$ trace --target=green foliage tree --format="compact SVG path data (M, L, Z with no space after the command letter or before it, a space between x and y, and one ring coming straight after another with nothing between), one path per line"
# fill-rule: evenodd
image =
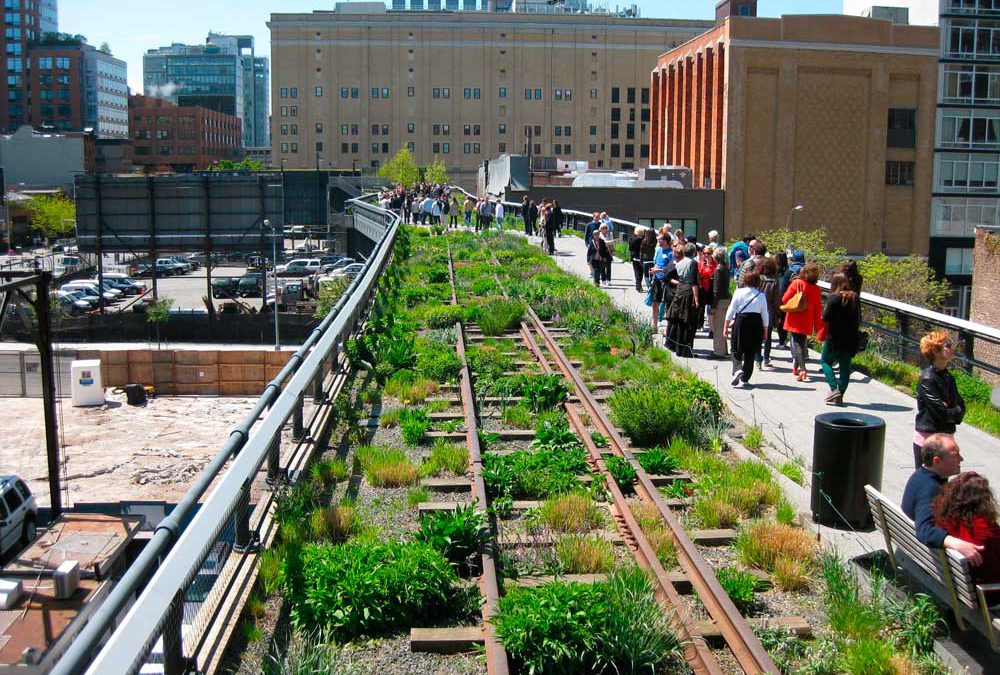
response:
M379 168L377 176L387 179L398 185L408 188L415 186L419 179L419 169L412 155L404 144L391 160L390 160Z
M335 277L329 280L324 279L319 289L317 304L315 315L318 318L325 318L336 304L350 283L350 279L345 276L343 277Z
M864 279L863 291L903 302L936 310L940 310L949 291L949 282L938 278L936 273L923 258L913 256L892 260L882 253L863 258L858 261L858 268Z
M99 50L108 54L112 56L112 50L108 42L105 41L100 44Z
M445 164L440 158L436 158L433 162L425 168L424 173L425 181L431 184L446 184L450 181Z
M808 262L813 262L820 266L822 278L828 279L847 257L846 248L834 246L828 239L826 230L822 229L808 230L791 230L783 228L756 233L757 239L765 243L769 252L774 253L784 250L802 250Z
M209 171L261 171L265 169L264 163L251 158L245 158L237 163L227 159L221 159L209 166Z
M75 203L60 193L52 196L43 195L32 198L27 206L30 216L32 227L40 232L47 238L55 238L74 231L76 220Z

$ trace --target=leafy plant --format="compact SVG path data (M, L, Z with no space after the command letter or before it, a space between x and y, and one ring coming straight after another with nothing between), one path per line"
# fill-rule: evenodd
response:
M406 408L400 411L400 427L404 441L411 445L419 445L424 441L426 434L430 427L430 420L425 410L418 408Z
M596 431L591 432L591 439L596 447L601 448L608 447L609 443L608 439L600 433Z
M258 573L264 595L269 596L276 592L280 589L282 583L281 574L281 568L283 557L283 551L280 547L276 547L265 550L260 556L259 569Z
M528 377L523 389L523 394L527 403L535 413L551 410L567 399L570 390L560 375L535 375Z
M505 424L514 428L523 429L531 428L534 423L534 414L528 407L521 405L506 407L501 414L501 421Z
M485 335L499 335L518 326L524 315L525 309L524 303L519 301L513 301L495 298L490 300L477 308L475 314L476 322Z
M438 382L450 382L456 379L461 369L461 364L453 348L435 343L424 341L416 357L415 371L421 377Z
M279 646L276 640L272 649L268 650L262 671L263 675L318 675L322 674L335 675L354 675L354 669L347 667L341 656L340 650L331 643L331 639L320 632L314 633L307 633L300 631L294 631L288 643Z
M647 447L667 444L676 435L694 436L697 432L689 425L693 408L707 410L709 405L700 399L692 398L692 393L685 385L678 385L682 380L676 379L670 382L647 383L628 386L615 391L607 401L615 422L636 445Z
M465 474L468 468L468 452L465 446L448 442L439 438L435 442L431 455L425 459L421 467L421 474L425 476L438 476L445 473L456 475Z
M424 323L428 328L437 329L454 328L455 324L466 320L466 308L456 305L447 305L432 308L427 311L423 318Z
M538 515L538 521L553 531L563 533L581 533L589 531L600 526L604 521L601 508L590 496L579 493L569 493L550 497L541 505Z
M635 469L626 458L618 456L610 456L605 458L606 466L618 485L624 489L634 484L637 479L637 473Z
M715 570L718 581L722 587L741 613L745 613L752 609L756 601L756 593L759 582L753 574L735 567L723 567Z
M566 574L591 574L608 572L614 567L614 554L612 544L608 541L595 536L588 536L572 534L557 539L555 550L562 568Z
M577 445L572 447L544 447L533 450L520 450L507 455L488 453L483 454L483 474L487 489L493 497L508 496L515 499L533 499L544 498L554 494L574 491L580 487L578 476L589 470L584 449Z
M655 475L664 475L672 473L678 468L678 464L676 460L668 451L661 448L654 448L635 455L639 463L648 474Z
M742 440L745 447L751 450L759 450L763 444L764 438L762 429L757 425L752 425L747 431Z
M332 638L347 641L359 636L398 630L423 623L447 609L457 578L449 562L431 545L420 543L378 542L348 543L338 545L304 545L301 551L285 558L284 573L289 586L286 596L291 604L291 617L295 626L307 629L320 628L329 630Z
M468 569L470 557L479 552L481 546L488 541L488 532L485 528L485 514L476 510L474 503L465 507L459 506L453 511L440 511L421 515L420 529L415 536L417 541L429 544L441 553L451 564L463 569Z
M533 447L557 448L564 447L579 447L579 439L568 427L565 417L560 416L541 418L536 431Z

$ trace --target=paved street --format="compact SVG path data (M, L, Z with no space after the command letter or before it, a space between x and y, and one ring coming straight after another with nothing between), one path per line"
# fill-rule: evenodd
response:
M755 371L752 378L753 389L735 389L728 384L733 369L730 362L697 358L679 360L702 378L718 388L730 411L742 422L761 426L772 449L768 453L777 459L800 457L807 469L811 466L815 415L838 410L823 403L827 388L819 369L818 354L812 354L809 366L811 382L803 384L792 379L790 351L777 349L771 352L776 369L768 373ZM855 371L852 377L843 410L868 413L886 420L885 461L883 471L882 492L899 503L906 481L912 472L912 438L915 410L915 399ZM1000 480L1000 440L968 425L961 425L956 434L964 459L963 468L981 472L994 482ZM620 308L648 318L651 310L644 305L645 294L635 292L632 265L616 262L612 267L612 286L604 290ZM884 542L878 532L853 534L820 527L822 536L845 555L853 556L868 550L884 548ZM560 267L589 279L584 242L575 236L558 239L556 261ZM809 474L805 488L788 495L797 500L800 512L809 512ZM699 333L694 345L697 354L711 351L711 342L703 331Z

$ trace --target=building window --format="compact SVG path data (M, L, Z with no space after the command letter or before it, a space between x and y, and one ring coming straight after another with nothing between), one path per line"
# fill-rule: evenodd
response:
M290 145L290 149L291 153L295 154L298 153L298 144L296 143L291 143Z
M942 113L941 132L939 141L942 146L967 149L992 149L997 147L1000 142L1000 115L996 111L986 110L978 110L974 111L944 109Z
M610 153L612 158L620 157L620 144L611 144L610 149Z
M478 137L481 133L481 126L477 124L478 125L473 125L473 135Z
M450 99L450 89L451 88L445 87L443 88L442 89L442 98L446 99Z
M620 102L620 87L613 87L611 90L611 102L616 104Z
M501 123L499 124L498 125L498 135L502 135L506 134L506 125L505 123Z
M887 185L906 186L910 186L914 184L914 162L894 161L888 161L886 164L886 177L885 181Z
M561 155L562 153L562 146L559 144L555 144L554 147L554 154L557 155Z
M540 88L536 88L535 90L534 88L534 99L537 100L541 100L542 98L542 91Z
M441 134L440 133L440 125L436 124L432 126L432 134L436 136Z
M463 136L467 136L471 135L471 125L466 124L463 128Z
M533 146L533 150L534 154L539 155L541 154L541 144L534 144Z
M287 142L283 142L280 144L281 152L283 153L287 153L289 149L289 146Z
M1000 159L995 155L960 155L938 154L939 161L938 181L935 187L954 188L962 188L995 191L998 184L998 169L1000 169Z
M597 135L597 129L598 129L596 125L590 125L589 129L589 133L592 137Z
M348 133L348 124L341 124L340 127L340 131L341 135L347 135Z
M297 124L294 124L290 125L290 134L293 135L297 135L298 133L298 126Z
M946 248L945 253L945 274L965 275L972 274L973 268L973 253L974 249L968 248Z
M440 88L433 88L432 91L432 98L437 99L441 98L441 92Z
M562 95L563 91L560 89L555 89L554 92L554 100L559 101L563 100L562 99Z
M324 129L324 126L322 122L319 122L315 123L315 132L319 134L323 133Z
M595 100L598 98L598 91L596 88L592 88L591 90L590 88L590 99Z
M531 100L531 89L527 87L524 91L524 96L525 100Z
M442 145L442 150L443 154L450 154L450 143L445 141Z
M649 144L642 144L640 147L640 158L649 158Z
M346 154L350 151L348 150L349 144L346 142L342 142L341 145L341 154Z
M568 125L563 127L563 135L566 137L570 137L572 129L571 126Z
M498 98L503 99L505 99L507 95L507 88L505 87L499 87L498 90Z
M542 134L542 126L540 125L535 125L534 128L534 135L540 137Z
M611 120L616 122L621 120L621 108L611 108Z
M381 134L384 136L388 136L390 128L388 124L384 124L382 125L381 126Z
M378 87L372 87L371 90L371 99L375 99L379 98L380 90Z
M506 152L506 143L504 142L499 142L498 145L498 152L502 154Z
M626 126L626 138L630 140L634 140L635 136L635 123L628 123Z
M286 106L280 106L280 116L284 117L288 115L288 107Z
M358 99L359 97L359 88L357 87L352 87L351 90L351 98L354 99Z
M593 144L589 144L589 151L592 155L593 154L597 152L597 145L592 143Z
M323 97L323 87L321 86L315 86L314 89L314 95L319 98Z
M647 87L643 87L641 90L641 101L640 101L642 105L649 105L650 97L650 89Z
M280 135L287 135L288 133L288 125L286 124L281 124L280 127Z
M67 57L57 57L55 60L56 69L68 70L70 67L70 59Z
M440 143L436 142L432 144L432 153L436 155L440 153L440 147L441 149Z
M442 126L442 135L450 135L450 125L446 124Z
M323 142L316 142L315 145L315 149L317 152L321 152L324 150L324 146Z
M463 153L466 154L471 154L472 143L464 143L463 148Z
M279 90L279 94L280 98L284 99L288 97L288 88L286 87L281 87Z
M390 88L388 87L382 87L381 90L381 97L384 99L389 99L390 97Z
M290 116L295 117L297 116L298 112L298 107L296 106L290 106L289 109Z
M916 148L916 109L908 108L889 108L888 113L888 123L887 146L899 148ZM1000 39L1000 32L997 37Z
M293 99L297 98L298 91L297 87L291 87L289 90L289 97Z
M358 135L359 131L359 125L355 124L351 124L351 135Z
M378 154L379 150L379 145L377 142L371 144L371 153L374 154Z
M411 153L415 152L415 143L412 141L408 141L406 145L408 151Z
M471 99L472 95L472 89L470 88L465 88L463 94L464 99Z
M411 98L415 97L415 87L409 86L411 87L407 87L407 98Z
M379 130L380 128L378 124L372 124L371 127L371 133L374 137L375 136L379 135Z
M611 123L611 139L619 139L619 123Z
M562 133L562 127L558 125L557 125L553 127L554 135L554 136L559 137L561 137Z
M635 154L635 146L631 144L626 144L624 148L625 150L625 158L634 158Z
M351 154L358 154L359 152L359 144L357 143L351 143Z
M414 133L415 129L415 124L411 122L410 122L408 123L407 124L407 133Z
M349 88L347 87L341 87L340 91L340 95L342 99L347 99L349 96Z

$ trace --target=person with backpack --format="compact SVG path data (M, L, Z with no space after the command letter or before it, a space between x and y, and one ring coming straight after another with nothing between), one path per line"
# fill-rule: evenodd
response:
M768 326L769 314L766 297L759 289L760 283L760 274L752 270L744 277L744 286L736 289L726 314L725 335L731 338L731 347L733 366L732 386L738 388L747 385L752 375L756 358L760 350L764 333Z
M764 294L767 301L769 314L769 321L763 335L763 343L762 354L758 354L756 361L760 370L764 371L772 369L771 354L771 334L781 302L778 290L777 265L772 258L763 257L751 271L757 271L760 275L760 291Z
M852 369L852 360L857 351L860 322L860 301L858 295L851 287L851 280L841 272L832 276L830 292L822 312L822 318L825 324L818 337L823 343L821 358L821 367L830 390L825 400L829 405L842 405L843 396L848 386ZM839 379L834 371L835 364L839 369Z
M803 265L800 273L789 285L781 299L782 303L781 308L786 314L784 327L790 333L793 362L792 374L799 382L809 382L809 377L807 369L808 351L808 338L822 327L822 293L817 283L819 276L819 268L814 262Z

